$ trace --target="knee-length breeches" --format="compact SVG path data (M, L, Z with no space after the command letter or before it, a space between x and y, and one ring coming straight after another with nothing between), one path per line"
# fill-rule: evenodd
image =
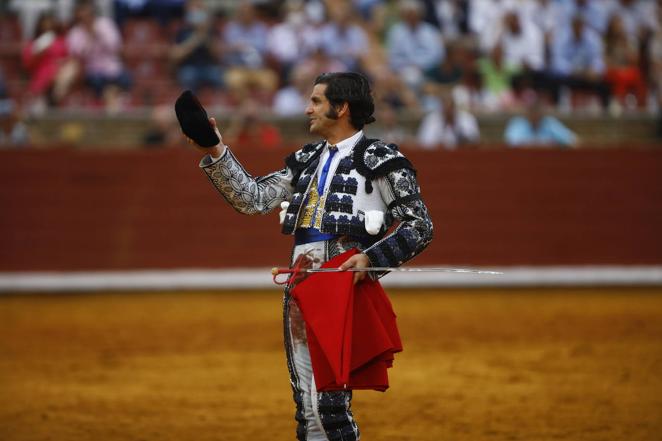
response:
M298 441L358 441L360 437L359 431L351 411L352 391L324 392L317 392L306 337L305 325L300 311L295 300L291 298L286 288L283 302L284 310L284 332L287 361L296 409L295 418L298 424L296 432ZM318 267L326 260L325 242L315 242L296 246L293 255L294 260L304 253L311 259L314 267Z

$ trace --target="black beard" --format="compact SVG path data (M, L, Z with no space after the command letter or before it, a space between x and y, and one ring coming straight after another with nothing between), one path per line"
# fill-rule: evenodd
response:
M326 112L325 117L329 118L330 119L337 120L339 117L338 113L334 107L330 107L328 111Z

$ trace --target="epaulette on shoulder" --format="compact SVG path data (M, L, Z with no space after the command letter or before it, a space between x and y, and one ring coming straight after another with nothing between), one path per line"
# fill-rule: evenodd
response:
M324 140L319 142L306 144L299 150L288 155L285 159L285 165L293 171L295 176L295 182L298 178L301 173L308 165L313 160L319 156L323 150Z
M405 168L411 170L414 174L416 172L412 164L399 150L397 145L393 144L387 144L380 140L374 139L363 138L359 143L354 150L353 161L358 172L366 178L366 192L371 194L372 190L371 180L384 176L393 171Z

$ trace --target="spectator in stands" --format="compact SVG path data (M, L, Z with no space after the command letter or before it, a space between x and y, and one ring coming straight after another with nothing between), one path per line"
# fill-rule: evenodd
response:
M503 54L502 45L498 43L492 50L489 57L482 57L477 60L477 68L481 78L483 104L486 110L505 110L513 108L517 103L511 87L513 80L521 71L521 67L508 64L503 58Z
M440 85L454 85L460 82L464 73L464 68L467 63L466 58L466 49L458 42L447 42L445 50L445 56L440 63L425 72L425 76L427 80Z
M531 7L530 16L531 22L543 33L544 47L544 62L547 67L551 64L551 48L554 34L556 30L566 26L569 7L567 1L547 0L535 0Z
M143 145L146 147L156 147L172 145L176 145L178 140L181 139L181 132L176 122L176 118L171 105L160 105L152 108L150 116L150 124L143 136Z
M267 39L267 50L269 55L278 65L280 77L284 79L288 77L292 68L304 58L318 42L320 33L317 29L309 23L308 17L305 11L305 5L303 0L288 0L285 4L285 16L283 21L273 26L270 30Z
M263 119L261 107L257 101L249 98L242 102L224 135L224 141L227 137L227 142L237 146L255 148L261 150L272 150L280 148L283 145L281 133L277 126Z
M369 38L376 40L382 45L387 36L387 33L393 23L397 22L399 18L398 5L396 1L381 0L374 3L370 9L368 15L361 13L363 20L363 25L368 33Z
M468 39L460 39L452 41L448 41L445 50L445 56L439 64L425 73L426 80L422 88L419 92L419 99L421 106L425 112L431 112L439 109L439 93L450 91L454 97L455 105L464 109L473 109L482 110L481 80L476 64L476 53L475 42Z
M445 41L453 41L462 38L468 34L469 30L468 20L469 4L469 0L423 0L427 7L429 16L426 20L439 28Z
M385 50L384 43L384 33L382 27L389 22L388 14L393 14L390 19L397 20L398 18L395 2L381 2L374 5L372 10L371 21L360 23L361 27L365 30L365 34L367 38L367 50L362 53L360 71L373 80L382 76L386 73L393 74L389 66L388 54ZM375 84L375 90L380 89Z
M145 17L149 16L149 0L113 0L114 17L117 24L120 28L122 28L126 19L129 17Z
M534 0L531 5L531 9L529 15L531 22L535 25L544 33L553 33L554 30L561 26L565 25L570 3L575 0Z
M605 3L607 0L569 0L565 6L566 12L563 18L563 22L567 23L571 21L573 17L581 17L586 25L594 31L601 35L603 35L606 29L609 13L609 9Z
M386 46L388 53L389 64L392 70L398 73L410 87L418 88L423 84L424 72L433 68L441 62L444 57L443 39L439 31L431 24L422 21L423 10L421 4L414 0L404 0L399 4L400 20L392 26L387 35Z
M53 2L49 1L37 1L15 0L10 0L8 8L15 12L19 20L22 33L23 41L27 41L31 39L37 30L39 19L45 14L52 12L53 8Z
M544 69L544 40L541 31L531 22L524 20L521 13L515 10L510 10L504 16L504 31L499 41L503 48L504 59L507 64L524 68L529 70L538 71Z
M26 125L23 123L20 112L14 99L8 96L4 81L0 74L0 147L23 146L29 143L28 131Z
M635 41L629 38L624 28L622 18L618 15L613 15L609 21L605 35L606 80L610 83L612 94L619 104L631 107L643 107L646 101L647 87L641 74L639 63L639 49ZM627 97L631 97L637 101L625 103Z
M347 66L337 59L331 58L324 47L320 45L320 46L313 48L311 54L303 60L300 64L295 67L295 76L300 74L310 78L315 78L322 73L327 72L339 72L348 70Z
M503 31L504 16L509 11L513 9L517 4L517 0L469 0L469 16L468 18L470 31L477 36L479 49L486 54L496 45Z
M608 13L606 22L608 23L611 17L618 16L622 21L624 29L629 39L634 42L639 41L643 41L650 37L651 33L659 27L656 10L657 6L655 1L647 0L610 0L607 7Z
M299 69L291 71L285 86L278 90L274 97L272 107L272 111L279 116L302 116L302 109L305 109L308 101L308 97L310 93L310 85L312 81L309 76L306 75L304 71Z
M72 82L76 76L77 64L70 59L65 37L55 17L50 13L45 13L38 20L34 39L26 44L22 53L23 64L30 76L30 81L27 89L28 99L32 112L42 112L47 107L59 104L65 96Z
M577 145L578 140L575 134L565 126L556 118L545 113L542 101L534 98L528 106L525 113L521 116L514 116L508 123L504 135L506 143L511 147L546 146L556 146L569 147Z
M379 13L378 10L385 3L384 0L351 0L352 5L356 12L360 15L361 19L365 22L370 22L375 15Z
M338 60L348 67L349 70L359 70L362 59L366 54L368 50L368 39L366 33L359 25L355 23L353 11L348 3L337 3L329 10L330 20L322 29L320 33L320 43L330 57Z
M203 87L220 88L223 84L223 73L219 64L220 52L220 45L213 30L211 18L203 0L189 0L185 7L185 22L182 28L177 32L175 44L170 51L170 58L176 67L177 80L184 89L189 89L195 92Z
M440 98L441 102L441 109L427 114L423 119L419 127L418 132L417 139L420 146L425 149L433 149L441 147L448 149L454 149L461 145L477 143L480 137L479 128L476 118L472 114L467 111L457 108L452 94L446 92L441 94Z
M118 111L122 106L120 91L130 89L131 80L121 61L122 41L119 30L114 22L108 18L96 15L93 2L88 0L83 0L78 5L76 9L77 24L70 30L67 39L70 52L81 64L86 83L93 89L97 98L102 98L107 111Z
M266 25L258 16L254 6L250 0L241 0L235 12L235 16L226 24L223 34L223 61L227 68L224 80L238 102L255 92L259 93L262 98L267 98L276 90L278 83L278 77L276 73L265 65L265 58L267 47L268 30Z
M511 68L520 69L520 73L513 77L513 85L515 93L519 95L527 89L536 88L544 77L545 61L545 50L543 33L534 23L524 19L525 14L513 9L504 14L504 31L498 42L502 47L503 55L503 63Z
M370 128L369 136L380 139L387 143L392 143L401 147L405 145L414 143L416 139L409 135L401 123L399 110L387 103L383 103L377 106L377 118L378 124Z
M174 19L183 17L186 0L113 0L115 22L121 27L128 17L155 18L163 27Z
M0 2L0 14L3 12L2 8L4 4L9 3L8 9L15 12L18 16L22 33L23 40L30 40L35 32L38 20L41 15L45 13L54 13L59 22L67 25L73 22L75 18L75 9L80 0L4 0ZM100 15L108 17L113 17L113 0L89 0L93 3ZM129 1L141 1L139 0L126 0Z
M373 76L375 101L378 108L380 103L390 107L399 111L404 111L415 112L421 109L416 95L411 89L407 87L399 76L387 69L382 69Z
M308 19L313 25L317 26L321 26L326 19L326 15L327 5L328 0L305 0L305 9Z
M551 74L547 84L552 93L553 104L560 104L560 95L564 87L574 90L582 90L597 93L604 109L608 107L610 99L610 93L609 86L604 77L605 68L603 44L599 35L596 31L586 26L583 17L578 15L572 19L571 25L561 30L555 35L552 50L552 59Z

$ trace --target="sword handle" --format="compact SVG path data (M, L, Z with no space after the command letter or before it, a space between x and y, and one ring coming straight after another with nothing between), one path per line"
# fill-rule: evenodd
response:
M285 281L280 281L277 279L279 275L286 274L291 274L295 272L295 269L285 268L273 267L271 270L272 277L275 284L280 285L284 285L288 283L288 282L287 278Z
M281 274L291 274L295 272L302 272L302 270L296 270L291 268L273 267L271 270L271 274L274 276ZM308 272L304 270L303 270L303 272Z

